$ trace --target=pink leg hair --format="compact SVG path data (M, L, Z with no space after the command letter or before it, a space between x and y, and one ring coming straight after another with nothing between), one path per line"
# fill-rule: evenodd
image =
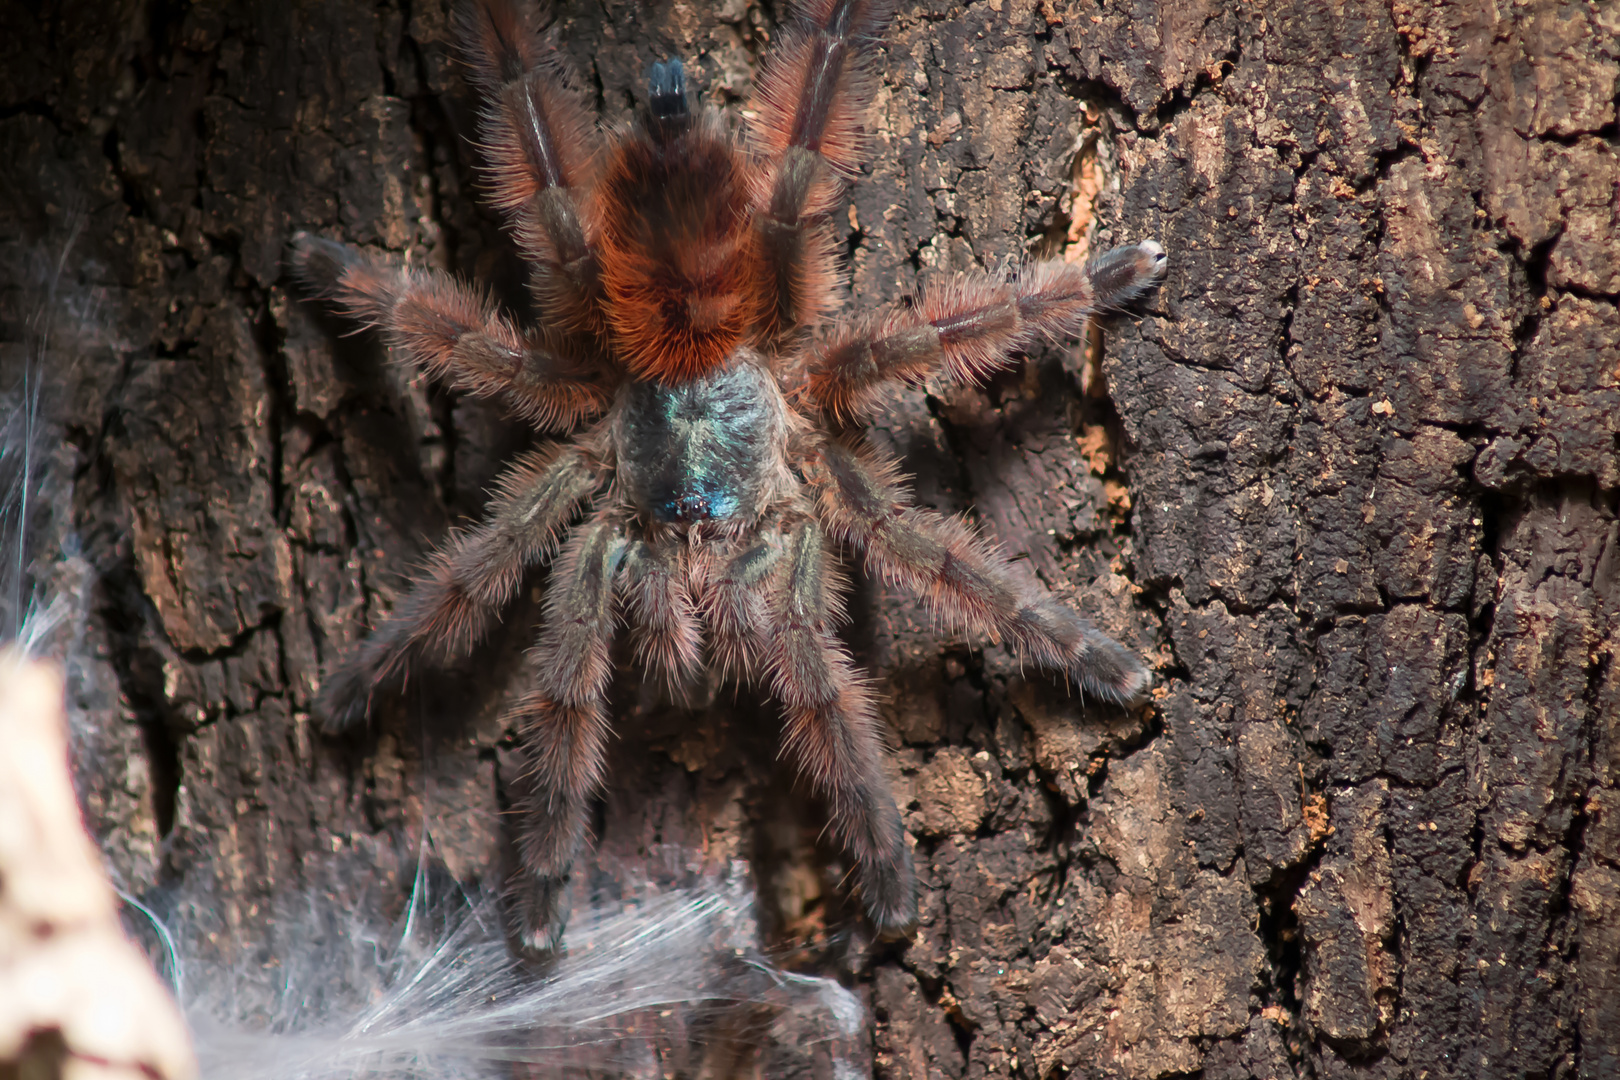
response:
M609 395L588 370L555 356L524 336L479 292L442 273L395 269L377 265L349 246L300 233L293 241L293 268L302 278L360 324L383 330L387 339L410 363L458 388L477 395L501 399L519 415L542 428L570 428L584 418L604 411Z
M1163 274L1166 256L1158 243L1148 242L1112 250L1084 267L1055 260L1030 264L1012 282L981 273L960 274L950 282L929 287L917 308L898 308L877 317L840 323L810 359L808 392L814 405L840 416L862 416L871 411L891 384L919 385L938 371L957 382L972 383L1007 363L1015 352L1027 348L1041 335L1060 337L1078 334L1091 314L1123 305L1149 289Z
M780 538L773 529L763 529L755 542L740 548L724 545L695 556L694 576L698 584L700 612L709 632L711 665L722 679L750 680L760 672L757 642L768 635L767 627L771 615L768 594L782 556Z
M601 468L579 446L568 446L529 454L503 475L481 525L455 535L430 558L427 570L384 623L357 645L323 684L315 704L329 731L342 730L366 716L375 687L403 676L412 660L426 653L441 661L467 654L513 597L525 571L549 557L569 520L601 483Z
M838 240L826 220L869 152L863 124L879 82L875 71L876 37L890 17L890 0L808 0L765 62L749 109L755 116L750 129L752 147L765 162L755 191L756 225L763 251L775 278L774 329L784 331L818 321L834 304Z
M1046 668L1061 672L1083 693L1116 704L1132 706L1144 699L1153 678L1136 655L1104 634L1053 596L1017 584L992 546L973 534L962 522L910 505L893 465L829 441L807 470L807 477L820 494L819 514L829 531L863 555L869 571L926 599L936 613L949 623L1002 640Z
M621 527L603 511L575 533L559 556L545 602L545 623L530 657L531 686L509 714L520 736L525 772L519 783L517 845L520 866L511 883L517 941L525 951L541 957L557 950L566 920L565 894L569 873L584 831L590 799L599 785L608 726L604 698L610 671L609 649L614 628L614 576L625 546Z
M508 217L517 245L532 269L532 286L546 321L571 331L601 329L599 267L577 201L595 180L600 148L593 108L552 42L536 32L525 6L506 0L478 0L461 8L458 29L462 55L487 104L480 121L480 137L493 204Z
M660 541L632 540L627 547L622 575L626 613L634 632L638 659L672 687L683 687L696 677L701 665L703 642L697 605L689 589L687 549L678 537L666 536Z
M773 691L785 710L785 747L828 805L831 829L855 860L854 874L865 909L877 930L884 935L905 934L917 921L916 879L902 821L886 773L886 754L881 725L866 685L830 625L839 616L838 581L824 532L816 524L805 521L788 534L769 595L770 617L756 644L764 651Z

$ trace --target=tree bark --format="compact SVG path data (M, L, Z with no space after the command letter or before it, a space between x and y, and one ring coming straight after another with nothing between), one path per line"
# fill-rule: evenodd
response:
M1616 108L1620 14L1612 3L1283 3L903 0L883 45L872 167L850 197L849 288L862 309L912 294L927 275L1156 237L1171 255L1164 288L1088 346L1057 342L988 386L903 394L870 435L902 456L925 505L976 514L1025 569L1152 661L1160 686L1140 716L1086 706L1003 650L952 643L914 602L858 579L848 638L884 696L924 894L922 928L908 947L867 942L816 808L777 761L775 712L747 693L684 710L645 691L627 654L615 696L616 743L585 877L600 891L629 865L748 860L768 940L798 965L851 979L873 1012L878 1077L1609 1077L1620 1073L1620 500L1620 261ZM274 898L311 887L401 906L423 837L460 880L497 875L510 738L497 721L539 607L527 600L474 661L384 702L365 740L325 740L308 714L322 670L394 602L414 561L480 505L502 462L536 437L492 408L402 376L378 347L302 301L282 262L288 236L303 227L482 281L522 311L521 267L478 194L470 96L451 60L445 4L48 2L0 7L0 297L7 340L21 340L44 264L65 251L47 399L61 438L37 523L35 578L79 599L69 659L83 802L124 889L206 894L236 942L261 942ZM626 120L652 61L680 55L705 99L736 114L784 12L781 4L569 0L555 21L610 124Z

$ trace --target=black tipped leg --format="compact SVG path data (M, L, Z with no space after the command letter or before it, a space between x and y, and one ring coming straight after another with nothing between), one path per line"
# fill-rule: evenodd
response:
M1153 675L1142 663L1136 654L1095 629L1087 628L1074 661L1067 674L1080 688L1084 695L1128 708L1133 708L1145 701L1153 681Z
M1138 244L1114 248L1090 263L1088 273L1092 283L1096 308L1101 309L1120 307L1140 297L1160 281L1168 268L1167 256L1162 246L1151 239Z
M291 238L288 265L299 281L309 290L316 293L327 293L349 268L364 264L364 257L356 249L344 244L300 231Z
M328 734L341 734L365 722L377 693L397 691L404 683L407 670L416 653L408 635L402 633L403 623L391 619L350 649L337 667L328 673L315 697L314 711L321 718L323 731Z
M367 673L359 672L347 665L330 674L322 684L316 697L314 711L320 719L322 731L328 735L342 735L364 723L370 712L372 694L376 686Z
M856 860L854 878L862 905L880 938L891 940L910 936L918 921L917 885L912 855L898 807L888 791L886 782L877 780L866 794L868 799L860 830L851 837Z
M1011 624L1013 640L1020 650L1039 657L1044 665L1063 673L1069 682L1085 696L1132 709L1146 698L1153 676L1134 652L1118 643L1055 598L1045 597L1020 609Z
M513 945L518 954L530 962L541 965L553 963L564 954L563 938L571 905L570 877L541 877L520 871L511 878L508 894L508 903Z
M917 887L912 855L902 835L888 859L857 862L855 876L863 906L879 937L886 940L904 939L912 935L918 923L918 906Z

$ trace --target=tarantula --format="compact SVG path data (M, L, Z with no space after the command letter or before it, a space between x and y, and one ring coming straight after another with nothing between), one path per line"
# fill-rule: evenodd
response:
M725 676L766 681L785 712L785 744L827 803L833 830L852 856L863 906L881 934L903 934L916 920L915 880L869 688L833 629L844 613L837 547L862 557L869 572L924 597L949 623L1008 642L1098 699L1130 705L1142 699L1151 677L1137 658L1057 600L1014 583L995 549L963 523L912 505L894 464L835 430L874 412L893 384L918 385L935 375L972 383L1042 335L1075 334L1092 312L1128 303L1161 277L1166 255L1153 241L1114 249L1088 265L1033 262L1011 277L969 272L928 288L914 306L826 323L837 303L838 241L831 214L865 156L861 122L874 93L876 38L890 15L884 0L808 0L757 78L746 142L737 142L714 111L691 109L679 59L652 65L645 108L626 129L603 134L552 43L508 0L482 0L463 11L459 35L472 80L487 99L479 131L492 195L528 265L540 326L520 329L481 293L444 274L381 266L347 246L303 234L294 239L294 269L356 321L382 329L399 357L465 391L499 399L541 429L584 429L570 440L522 457L502 476L482 523L449 538L390 616L326 680L317 705L333 731L362 719L378 685L403 678L409 662L467 655L512 599L526 571L556 553L524 694L510 710L527 769L513 888L517 943L542 955L559 944L564 888L602 770L610 644L621 606L644 666L679 685L711 663Z

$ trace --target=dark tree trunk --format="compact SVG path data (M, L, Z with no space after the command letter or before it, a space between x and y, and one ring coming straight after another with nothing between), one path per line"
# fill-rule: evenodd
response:
M858 582L849 639L885 694L924 891L922 930L908 948L867 945L838 889L838 851L816 844L823 817L775 759L775 715L747 695L686 712L645 693L627 656L616 698L617 746L590 866L599 887L642 862L749 860L769 942L862 988L874 1014L877 1076L1612 1077L1620 1073L1620 524L1620 220L1616 114L1620 15L1607 3L1392 4L903 0L884 49L873 168L851 197L850 285L863 307L909 294L926 274L1155 236L1171 254L1169 280L1143 311L1108 323L1101 350L1051 346L990 387L908 394L871 434L903 455L924 504L976 515L1032 572L1154 663L1162 686L1144 716L1086 708L1002 650L951 644L915 603ZM496 722L534 611L518 611L474 662L385 703L367 740L323 740L308 715L322 669L392 603L412 562L480 503L502 460L533 437L492 409L401 376L376 346L301 301L281 261L290 232L303 227L477 278L521 308L520 267L476 193L470 99L449 56L442 3L17 3L0 6L0 299L7 338L19 339L43 271L65 249L47 401L60 426L35 575L81 599L70 656L87 811L126 890L204 894L241 941L257 941L275 897L312 888L399 907L425 830L451 873L469 881L496 873L508 734ZM710 101L738 109L782 4L579 0L560 7L560 32L612 123L625 119L651 61L679 54Z

